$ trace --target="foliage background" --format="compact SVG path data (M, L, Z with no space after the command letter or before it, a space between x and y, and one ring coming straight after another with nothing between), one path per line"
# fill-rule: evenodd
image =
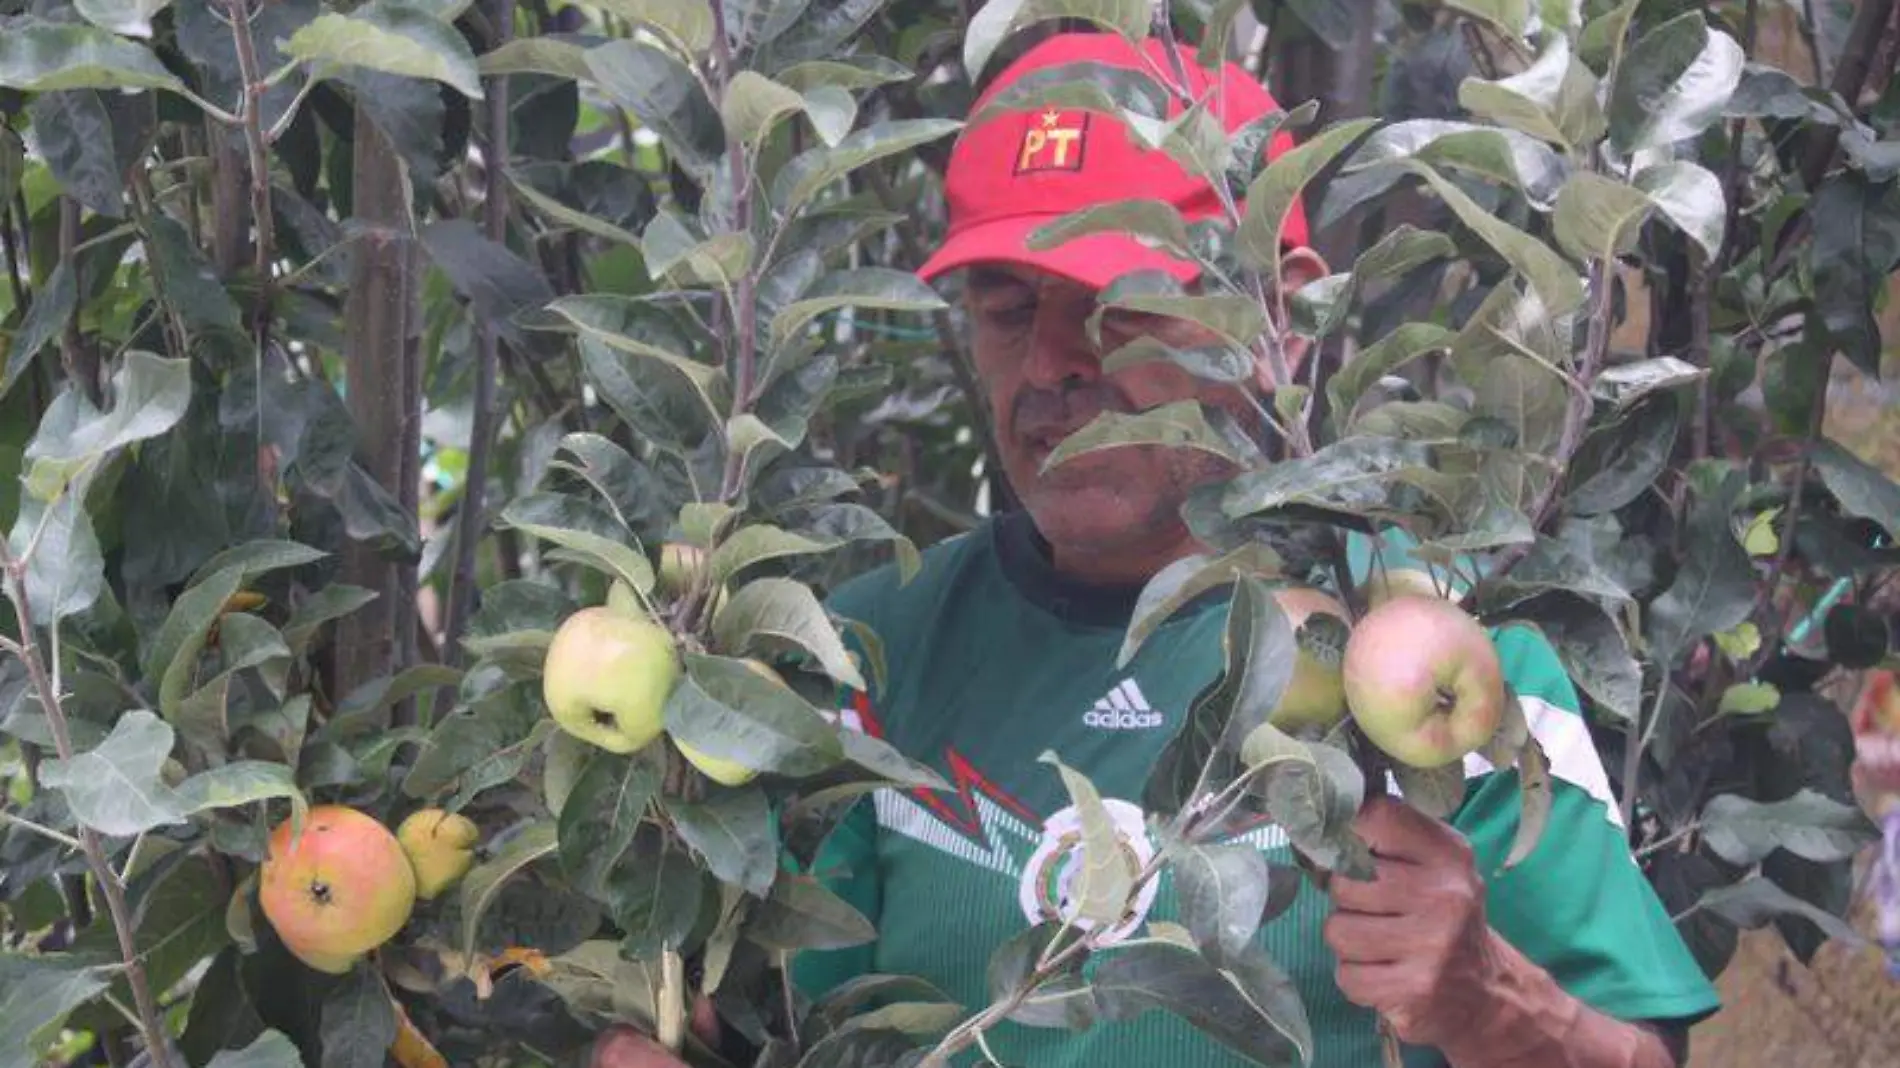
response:
M524 1064L586 1034L555 997L586 1002L583 947L608 905L506 881L481 911L479 964L453 956L459 904L424 917L417 938L335 988L305 983L241 905L265 828L293 793L358 802L392 816L426 799L473 806L495 874L521 870L509 851L544 800L555 741L535 720L528 656L562 612L606 596L592 512L560 503L596 487L645 548L680 533L671 500L729 458L655 443L692 405L679 380L614 376L629 351L602 338L661 338L742 380L730 310L808 295L757 287L715 298L734 246L699 242L743 229L747 210L703 146L773 118L756 160L774 167L845 130L960 116L972 93L960 56L977 4L757 1L719 7L739 62L777 73L806 62L798 114L762 95L743 116L698 113L668 93L655 52L630 48L590 64L573 46L645 31L714 37L693 6L621 0L598 4L274 1L231 12L218 0L0 0L0 233L8 275L0 296L0 510L14 555L36 549L19 585L59 682L66 747L22 659L0 661L0 720L11 825L0 836L7 957L0 958L0 1063L38 1054L128 1062L138 1051L136 987L149 985L188 1064L243 1047L270 1025L326 1063L378 1063L399 1029L413 1025L454 1061L504 1035ZM1635 4L1639 32L1695 9L1793 82L1763 72L1694 147L1729 195L1728 240L1712 266L1661 224L1627 249L1611 364L1672 356L1701 371L1686 418L1621 514L1650 540L1652 573L1619 572L1653 599L1691 559L1695 462L1726 455L1749 477L1740 534L1771 539L1741 576L1742 592L1668 677L1646 662L1642 692L1682 711L1653 717L1637 845L1671 908L1684 911L1747 872L1694 833L1718 792L1773 803L1806 788L1846 805L1846 739L1836 711L1863 669L1892 659L1890 553L1868 547L1896 491L1815 477L1795 447L1823 428L1870 461L1892 463L1894 444L1834 397L1891 397L1893 270L1900 258L1900 27L1893 2ZM858 275L851 308L814 310L829 344L770 421L804 450L780 464L776 520L836 550L800 556L786 574L819 585L962 529L1011 498L985 453L955 311L885 277ZM1351 118L1468 120L1459 86L1507 62L1486 23L1524 4L1264 0L1217 9L1240 20L1233 38L1288 106L1319 100L1313 130ZM1754 822L1762 849L1743 849L1786 895L1684 920L1703 963L1721 971L1741 929L1772 923L1803 960L1841 927L1854 885L1839 809L1813 804ZM913 266L942 229L937 182L947 130L918 139L828 182L827 212L783 247L827 251L812 273ZM1451 259L1375 290L1326 341L1334 367L1402 321L1466 322L1503 266L1472 242ZM1312 187L1325 255L1338 271L1399 224L1455 232L1455 217L1413 186L1374 192L1324 173ZM124 944L88 856L18 820L78 836L122 873L144 984L113 970ZM145 811L41 770L63 748L90 751L136 786ZM651 298L688 289L669 328L626 314L627 304L548 306L573 295ZM1845 573L1845 608L1793 650L1780 639ZM1537 222L1504 182L1460 178L1469 195L1519 226ZM1707 715L1750 678L1777 687L1749 716ZM1599 740L1613 774L1627 767L1623 715L1599 714ZM800 501L820 465L855 478L855 493ZM1445 368L1428 358L1404 371L1430 395ZM1049 5L1049 10L1111 18L1126 4ZM738 1014L760 987L736 982L721 1008ZM1181 2L1176 14L1189 28L1216 9ZM1746 615L1759 625L1759 646L1732 627Z

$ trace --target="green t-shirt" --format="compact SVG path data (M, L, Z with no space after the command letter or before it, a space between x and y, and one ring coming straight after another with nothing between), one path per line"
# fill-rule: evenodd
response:
M814 870L879 926L877 941L847 950L802 954L794 967L800 986L815 997L856 974L921 975L974 1012L988 1004L986 971L995 948L1054 913L1069 798L1055 769L1037 758L1048 749L1089 776L1112 807L1140 827L1139 801L1150 769L1196 695L1222 670L1223 605L1214 601L1176 616L1147 641L1125 671L1115 665L1137 590L1081 588L1054 572L1020 512L933 547L908 585L890 567L864 576L836 590L830 608L875 630L889 669L884 685L845 703L844 719L936 769L957 791L876 792L860 804L827 842ZM1624 1019L1696 1019L1714 1011L1718 999L1632 858L1576 695L1552 647L1533 629L1511 627L1492 632L1504 665L1553 768L1554 806L1537 851L1488 885L1490 923L1576 997ZM1004 1024L986 1037L1002 1062L1027 1068L1216 1067L1249 1063L1169 1013L1156 1011L1082 1032ZM1305 999L1315 1043L1314 1068L1357 1068L1380 1063L1374 1017L1345 999L1333 982L1335 962L1321 935L1329 900L1304 879L1294 906L1263 926L1258 938ZM1452 821L1474 843L1480 871L1495 871L1512 847L1519 804L1515 770L1498 773L1474 756L1467 761L1467 797ZM1268 824L1243 835L1276 863L1293 862L1283 832ZM1176 920L1173 886L1164 874L1145 919ZM1443 1063L1433 1052L1414 1050L1408 1064ZM1353 553L1355 570L1367 566L1371 551L1362 544Z

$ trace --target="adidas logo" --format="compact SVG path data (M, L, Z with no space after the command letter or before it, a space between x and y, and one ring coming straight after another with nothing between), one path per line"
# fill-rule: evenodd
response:
M1136 682L1131 678L1123 681L1096 703L1092 709L1083 715L1084 725L1105 730L1139 730L1160 727L1164 722L1164 716L1150 706Z

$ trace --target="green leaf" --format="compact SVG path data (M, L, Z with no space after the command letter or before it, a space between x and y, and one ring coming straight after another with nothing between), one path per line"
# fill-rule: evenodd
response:
M1792 796L1773 802L1759 802L1734 794L1721 794L1709 800L1701 812L1702 836L1709 848L1731 864L1744 867L1758 863L1779 848L1815 863L1831 863L1849 859L1880 837L1878 829L1859 807L1839 802L1806 786Z
M1322 866L1353 878L1365 877L1371 870L1371 852L1352 829L1351 823L1365 796L1364 776L1349 754L1331 744L1311 744L1298 740L1265 721L1252 728L1242 746L1242 761L1257 774L1251 784L1254 791L1264 797L1269 816L1286 830L1291 842Z
M85 88L102 89L167 89L183 92L186 86L162 64L150 50L96 26L45 22L35 15L21 18L0 35L0 86L35 93Z
M302 567L330 557L330 553L300 542L283 539L266 538L253 540L222 550L199 566L187 581L187 585L194 585L213 575L226 570L237 570L240 576L240 588L251 583L257 577L271 572Z
M1284 219L1307 185L1378 121L1369 118L1346 120L1331 127L1278 157L1248 187L1246 214L1236 234L1236 249L1248 262L1263 269L1278 269Z
M346 15L327 11L301 27L280 45L285 57L311 63L320 77L327 67L358 67L390 74L438 81L449 85L471 99L484 98L477 61L467 41L448 22L399 0L371 0Z
M479 57L477 69L482 76L521 74L544 74L575 80L587 80L593 75L586 58L586 47L573 42L552 37L522 37L513 39Z
M1532 11L1531 0L1443 0L1443 6L1447 9L1460 12L1489 24L1511 38L1522 38L1529 30Z
M1030 250L1040 251L1054 249L1088 236L1107 233L1132 237L1147 245L1165 250L1184 260L1194 260L1185 220L1171 203L1153 198L1131 198L1096 205L1066 214L1031 231L1024 243Z
M61 260L47 280L34 294L32 301L11 340L4 364L4 380L0 380L0 397L4 397L31 365L37 353L56 337L73 314L77 303L77 288L71 260Z
M790 160L773 179L771 199L782 217L790 219L827 187L862 167L882 159L909 151L962 129L962 123L945 119L914 119L881 122L853 132L835 146L820 146L809 149Z
M48 759L40 768L41 785L60 793L77 821L107 836L125 837L181 822L184 817L177 798L160 776L176 736L170 726L147 710L135 709L121 716L106 739L92 750L75 754L70 760Z
M1648 196L1654 207L1700 247L1711 263L1718 257L1725 239L1727 208L1725 191L1719 179L1705 167L1690 160L1675 160L1656 164L1645 168L1634 177L1634 186Z
M488 859L472 867L458 886L458 903L461 916L461 950L465 957L472 958L483 915L505 883L535 862L554 853L559 845L557 822L543 819L527 825L516 832Z
M1170 115L1171 94L1164 84L1143 70L1091 60L1059 64L1027 73L998 91L968 118L970 127L978 127L1003 114L1041 108L1090 111L1113 115L1134 114L1160 120ZM1261 124L1272 126L1255 143L1256 155L1271 131L1279 129L1278 121L1266 120Z
M1405 802L1436 819L1448 820L1463 803L1466 793L1466 780L1463 763L1453 763L1430 769L1418 768L1395 762L1390 768Z
M377 1068L386 1062L387 1052L400 1033L396 1005L384 983L381 971L366 961L361 961L324 997L320 1013L320 1032L321 1057L318 1068Z
M1350 416L1365 393L1382 377L1395 373L1413 361L1428 353L1448 349L1457 335L1434 322L1406 322L1354 355L1327 382L1331 411L1342 420Z
M628 109L643 125L659 136L671 153L688 172L705 180L725 151L724 125L719 113L695 73L671 53L646 42L631 38L612 40L587 50L586 60L595 82L610 100Z
M68 1015L108 989L116 966L89 964L56 956L33 956L11 953L0 955L0 1068L30 1068L47 1063L43 1055L58 1036Z
M851 90L875 89L891 83L908 81L916 76L916 72L891 58L875 54L837 56L798 62L777 72L775 78L781 83L809 96L813 90L823 87Z
M1273 1010L1254 1001L1235 981L1190 947L1156 940L1132 943L1106 954L1095 970L1090 985L1101 1019L1107 1022L1130 1021L1155 1008L1175 1014L1220 1044L1261 1065L1309 1064L1313 1049L1310 1027L1302 1012L1296 1016L1290 1010L1299 1004L1297 998L1276 1002Z
M1780 704L1782 696L1779 688L1767 683L1739 683L1724 689L1715 712L1719 716L1757 716L1773 712Z
M1432 167L1415 159L1406 159L1396 164L1426 180L1468 227L1494 249L1514 268L1525 276L1537 290L1551 315L1562 315L1582 305L1585 299L1583 285L1576 272L1544 243L1486 211Z
M741 529L719 544L710 556L708 565L714 585L722 585L745 568L772 559L828 552L844 544L843 540L828 537L821 539L804 536L767 524L755 524Z
M287 765L260 760L242 760L212 768L186 779L175 789L175 802L181 814L188 815L216 808L230 808L265 800L280 798L292 799L298 810L308 806L295 780L293 769Z
M1104 411L1078 430L1063 439L1044 461L1042 468L1044 472L1086 455L1117 448L1144 447L1193 450L1235 464L1241 463L1245 439L1218 431L1208 420L1208 411L1199 400L1188 399L1137 413Z
M711 8L704 0L599 0L595 6L645 28L658 31L690 53L700 54L712 47L716 23Z
M780 347L818 316L846 307L913 312L929 312L946 308L942 298L912 272L882 267L861 267L829 273L807 292L803 298L784 307L773 318L771 324L772 344Z
M972 80L981 79L995 51L1020 31L1038 23L1060 19L1084 20L1104 30L1117 32L1132 43L1145 39L1152 10L1145 0L995 0L979 8L964 31L962 54L963 68Z
M153 36L152 17L169 5L170 0L75 0L74 7L87 21L101 28L123 36L149 38Z
M1128 910L1129 895L1135 890L1135 870L1132 857L1125 852L1118 830L1093 783L1084 775L1065 765L1053 751L1046 751L1037 759L1057 769L1079 820L1081 864L1076 883L1069 888L1067 898L1073 911L1065 915L1084 929L1111 928L1119 924Z
M1243 348L1229 344L1215 344L1177 348L1150 336L1140 336L1118 348L1102 360L1103 372L1111 374L1145 362L1158 361L1173 363L1197 378L1229 385L1242 383L1253 377L1256 370L1255 355Z
M819 710L786 686L763 677L737 659L688 652L683 655L686 670L664 708L666 729L672 737L715 759L731 761L751 770L795 776L815 775L837 764L845 756L837 730Z
M641 593L651 593L657 580L651 565L631 531L593 500L538 490L515 500L504 509L499 518L503 524L577 553L592 567L624 581Z
M1520 819L1511 849L1500 866L1506 872L1530 856L1542 839L1554 804L1554 789L1548 757L1535 735L1525 728L1517 748L1515 764L1518 772ZM1522 713L1515 690L1507 689L1511 706L1519 710L1514 714L1521 719Z
M1267 325L1258 297L1238 293L1220 292L1189 295L1174 277L1158 271L1142 270L1119 277L1101 292L1085 327L1091 340L1100 345L1102 321L1116 309L1176 319L1197 325L1220 336L1226 343L1240 349L1251 349Z
M172 359L133 349L112 377L113 407L103 412L94 407L83 391L68 383L47 409L23 456L30 466L25 480L28 493L48 501L78 472L126 446L165 433L182 419L191 403L190 363L185 359Z
M1145 641L1182 608L1208 591L1233 583L1242 575L1263 576L1279 574L1284 563L1272 548L1260 542L1249 542L1216 558L1202 553L1187 556L1165 567L1144 585L1132 614L1118 657L1117 668L1126 668Z
M799 114L805 110L806 102L801 94L755 71L743 70L735 74L724 95L720 104L726 137L755 149L778 122L787 116Z
M1757 929L1783 916L1802 918L1818 926L1829 939L1838 941L1847 949L1857 951L1875 946L1872 940L1838 916L1790 894L1764 875L1751 874L1735 884L1720 886L1708 891L1690 907L1672 918L1679 924L1699 912L1708 911L1744 929Z
M592 897L605 898L609 876L632 844L640 824L647 814L649 803L661 789L664 767L660 764L658 746L623 756L591 747L579 774L558 810L557 843L559 862L577 890Z
M230 599L240 588L243 577L242 568L232 568L220 572L189 588L177 598L148 648L144 660L144 674L147 679L159 679L159 710L169 717L188 691L202 650L209 632Z
M813 656L830 676L841 685L860 690L866 688L863 677L853 663L840 635L811 589L796 580L766 576L743 585L717 613L712 624L716 647L728 655L771 654L797 649Z
M1522 192L1533 207L1547 211L1570 170L1563 157L1546 144L1516 130L1441 119L1412 119L1393 123L1375 130L1342 166L1342 172L1349 175L1411 159L1442 169L1453 169L1510 186ZM1328 214L1336 214L1345 209L1331 203L1329 195Z
M636 299L609 294L587 294L558 297L547 304L547 310L572 325L579 332L621 352L664 365L665 371L646 372L636 363L627 372L643 379L668 374L686 379L710 418L723 409L729 390L723 370L695 359L692 343L665 314L651 304Z
M618 950L624 959L656 960L664 949L681 947L699 918L711 886L688 852L670 841L655 824L645 824L638 830L633 846L610 876L608 905L615 924L625 933Z
M1203 952L1216 964L1246 952L1262 922L1272 884L1268 863L1261 851L1247 845L1219 845L1179 842L1168 851L1182 919Z
M84 486L76 484L51 505L30 495L20 498L18 516L9 537L9 547L16 559L25 560L24 584L27 603L37 625L49 626L90 609L106 591L105 562L93 522L84 505ZM35 536L38 540L29 560L25 555Z
M1576 516L1602 515L1620 509L1648 491L1669 462L1683 419L1683 406L1664 396L1654 402L1638 405L1625 417L1588 435L1573 461L1570 473L1571 487L1564 497L1564 509Z
M1823 438L1810 449L1810 461L1824 484L1846 513L1881 524L1891 538L1900 540L1900 486L1880 469L1869 464L1830 438Z
M1428 448L1415 442L1366 437L1348 439L1323 448L1309 457L1279 462L1265 469L1244 473L1228 483L1221 501L1222 511L1231 518L1265 514L1296 506L1317 511L1345 522L1367 523L1382 518L1409 521L1417 516L1416 504L1397 492L1434 475Z
M1572 50L1568 35L1552 35L1535 61L1523 71L1491 82L1469 77L1459 86L1458 103L1474 115L1569 150L1595 142L1604 132L1607 123L1597 99L1598 79Z
M1558 195L1553 222L1559 245L1570 255L1586 261L1615 259L1633 249L1640 223L1647 218L1653 206L1649 197L1641 190L1617 180L1587 171L1579 171L1570 177Z
M1655 27L1633 43L1617 69L1608 102L1610 140L1616 151L1626 156L1693 137L1719 119L1738 83L1747 58L1741 46L1725 32L1708 27L1701 10L1690 10Z
M302 1068L301 1054L294 1043L282 1032L273 1028L266 1028L249 1044L238 1049L222 1049L207 1062L207 1068Z
M1686 554L1671 586L1649 606L1645 629L1651 655L1657 662L1672 663L1694 642L1711 633L1729 630L1747 619L1754 607L1755 584L1752 563L1733 533L1729 511L1739 474L1732 479L1729 488L1697 501L1688 519L1686 544L1696 545L1696 552Z
M779 951L843 949L865 944L877 937L877 929L860 912L811 876L797 875L787 872L777 878L768 897L758 905L747 932L749 938L766 949Z
M1900 214L1892 208L1891 183L1880 184L1857 172L1841 172L1821 183L1809 208L1813 239L1807 243L1805 258L1812 276L1813 316L1825 329L1825 337L1870 378L1879 378L1883 343L1881 325L1874 314L1888 285L1887 275L1900 259Z
M778 855L772 815L765 793L754 784L736 788L711 788L701 800L668 802L668 810L683 842L705 859L709 871L718 879L762 897L768 893L778 872Z
M287 646L295 656L299 654L323 625L347 616L375 600L379 595L376 590L339 583L332 583L317 591L294 608L282 631Z
M1709 371L1673 357L1664 356L1621 364L1605 369L1593 385L1593 394L1621 411L1628 410L1636 404L1661 391L1678 389L1696 383L1708 376Z

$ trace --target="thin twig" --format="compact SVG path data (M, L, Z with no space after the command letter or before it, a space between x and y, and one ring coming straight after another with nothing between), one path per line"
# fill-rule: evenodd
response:
M0 808L0 822L11 823L77 851L84 851L84 844L78 839Z
M254 236L254 271L257 288L252 324L254 345L260 361L267 344L272 300L271 265L273 254L273 221L267 143L261 113L268 86L262 79L251 28L249 0L226 0L243 87L242 122L248 153Z
M121 880L109 864L98 832L82 824L79 845L108 905L124 965L126 978L134 997L138 1023L153 1068L171 1068L168 1042L136 942L136 930ZM4 540L0 540L0 570L4 570L8 596L12 601L18 625L19 641L30 683L40 702L61 761L70 761L75 754L56 683L51 679L35 640L35 626L25 584L26 557L16 558Z
M486 520L485 502L497 416L495 398L501 340L493 322L484 309L477 311L480 327L469 463L461 504L457 511L454 561L448 591L445 622L441 645L442 655L452 664L461 663L460 637L469 615L476 588L475 557ZM510 153L508 76L491 76L487 90L488 139L484 148L484 221L488 239L498 244L506 244L509 202L505 172ZM504 46L512 36L516 0L495 0L497 8L492 49Z
M1772 601L1793 554L1799 521L1811 469L1813 449L1823 434L1828 396L1829 373L1824 369L1822 381L1817 384L1809 412L1805 439L1797 465L1787 511L1787 519L1782 531L1776 557L1766 578L1758 590L1751 614L1758 613L1764 605ZM1755 658L1757 665L1778 650L1785 633L1785 619L1781 614L1770 613L1770 632L1766 634Z
M21 258L14 236L14 212L11 205L0 204L0 253L6 258L11 294L16 307L23 316L31 303L20 269Z

